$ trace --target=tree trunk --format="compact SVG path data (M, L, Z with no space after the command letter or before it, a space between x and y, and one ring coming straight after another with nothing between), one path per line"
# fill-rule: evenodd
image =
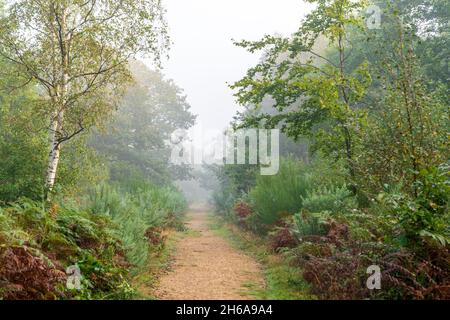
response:
M60 154L60 144L57 142L55 133L54 135L53 133L52 141L52 145L48 160L48 165L46 177L46 185L48 190L50 191L53 189L56 177L56 174L59 162Z
M58 115L52 118L52 121L50 133L50 150L48 158L48 165L46 175L46 186L48 191L52 191L55 183L58 166L60 158L61 143L58 139L58 133L61 126L63 117L61 112Z
M48 191L52 191L55 183L58 166L60 158L61 145L64 140L62 139L61 134L63 127L64 115L64 111L66 107L69 75L68 74L69 57L68 48L68 42L66 26L66 8L63 7L61 11L61 16L59 21L58 18L59 12L55 9L55 20L58 20L59 29L59 36L56 37L59 43L58 47L60 51L61 59L61 64L59 68L61 72L60 84L56 86L56 96L54 102L55 111L51 118L50 141L50 150L48 160L48 164L46 176L46 186Z

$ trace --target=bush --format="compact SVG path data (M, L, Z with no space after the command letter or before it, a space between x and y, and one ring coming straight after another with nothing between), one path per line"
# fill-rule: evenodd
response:
M341 187L330 187L324 186L317 189L313 191L308 192L306 196L302 198L303 209L312 212L316 212L329 211L333 213L337 213L345 210L351 208L355 208L357 205L356 200L345 184Z
M261 222L267 225L271 225L280 220L282 217L292 215L297 212L302 208L302 199L312 187L312 178L306 171L306 167L301 163L290 158L286 158L281 161L279 173L273 176L258 176L256 185L251 191L249 196Z
M109 215L112 219L119 227L119 235L124 247L125 252L127 259L138 269L146 265L150 246L154 242L155 230L162 226L169 226L178 228L182 228L181 216L185 210L187 205L185 200L181 193L174 189L168 187L164 188L159 188L149 184L145 184L131 190L123 190L117 187L101 186L92 191L88 205L92 213Z
M302 212L304 213L294 215L294 225L293 232L297 237L297 238L301 239L307 236L318 236L326 234L326 224L328 223L326 213L314 213Z
M236 191L235 193L229 185L228 187L224 188L225 189L215 191L212 196L212 201L218 213L225 217L229 218L232 211L237 198Z
M421 241L432 241L439 245L444 246L450 245L450 229L448 223L450 221L449 198L450 193L449 174L448 167L444 166L440 168L431 168L421 171L418 179L415 184L416 196L409 195L401 191L401 185L392 187L385 186L386 192L379 195L377 204L386 217L392 221L396 227L409 241L410 246L419 245Z

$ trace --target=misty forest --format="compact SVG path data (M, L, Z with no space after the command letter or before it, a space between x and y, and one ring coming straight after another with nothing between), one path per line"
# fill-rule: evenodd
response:
M165 70L174 42L164 0L0 0L0 300L81 300L115 299L175 300L185 299L256 300L450 300L450 210L449 108L450 4L444 0L298 0L311 8L297 20L291 34L272 33L262 24L256 27L266 36L255 39L226 39L236 51L252 58L253 64L240 71L240 77L221 85L236 103L226 127L217 129L227 133L244 132L279 132L279 141L267 138L272 161L279 160L278 170L272 175L260 174L267 163L251 160L252 139L245 140L244 165L226 161L197 163L173 162L174 132L190 132L202 119L188 93ZM226 145L232 156L239 151L234 140ZM223 107L213 103L208 106L213 113ZM283 9L283 0L272 4ZM274 158L277 142L279 159Z

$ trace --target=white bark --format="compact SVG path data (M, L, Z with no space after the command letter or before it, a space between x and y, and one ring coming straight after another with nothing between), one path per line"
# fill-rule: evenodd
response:
M58 138L58 134L62 128L63 118L64 115L62 111L57 114L57 115L53 116L51 121L50 136L50 150L48 160L48 164L46 176L46 185L48 190L51 191L53 188L55 183L57 170L58 168L60 158L61 142Z
M56 85L56 96L54 106L56 110L52 116L50 132L50 150L48 160L48 165L46 175L46 185L48 190L51 191L54 186L60 158L61 145L62 141L59 133L62 131L64 118L64 110L66 106L69 76L67 71L69 62L67 44L68 42L66 30L66 13L64 9L59 27L60 29L59 47L61 51L61 64L59 67L61 71L60 85Z
M61 146L59 142L58 143L57 132L59 127L58 120L58 116L51 120L52 122L50 136L51 149L50 150L48 160L48 164L46 176L46 185L48 190L51 191L53 188L55 183L57 170L59 162L60 156L60 152Z

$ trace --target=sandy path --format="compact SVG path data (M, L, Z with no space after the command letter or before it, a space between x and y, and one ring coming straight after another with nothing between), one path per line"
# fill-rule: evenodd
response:
M203 209L192 209L188 216L188 228L194 232L182 238L177 245L174 261L170 272L161 276L155 295L158 299L173 300L183 299L194 300L208 300L212 299L223 300L236 300L251 299L245 287L249 283L260 286L264 283L259 264L253 259L235 249L224 239L216 235L208 228L207 211Z

